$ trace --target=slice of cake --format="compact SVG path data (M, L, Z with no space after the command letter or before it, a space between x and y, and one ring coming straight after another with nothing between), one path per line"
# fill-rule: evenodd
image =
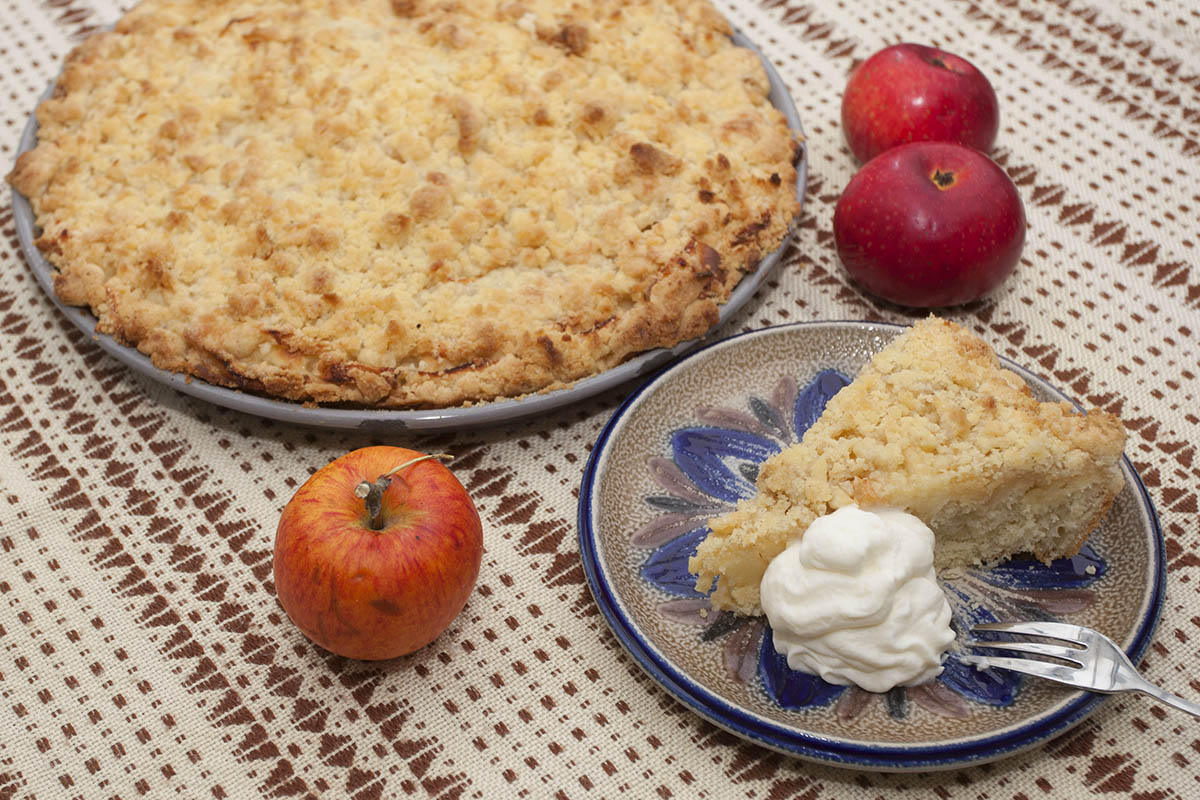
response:
M1044 560L1076 553L1124 484L1119 464L1126 434L1116 416L1095 410L1084 415L1068 404L1037 402L1020 376L1002 367L992 349L977 336L952 322L930 317L903 333L869 362L854 381L831 399L821 417L796 444L767 461L759 473L756 497L740 502L736 510L711 520L711 531L689 563L702 592L717 584L711 596L713 606L749 615L760 613L759 584L767 564L818 517L852 503L864 508L899 508L917 516L935 532L935 564L938 569L996 562L1016 553L1031 552Z

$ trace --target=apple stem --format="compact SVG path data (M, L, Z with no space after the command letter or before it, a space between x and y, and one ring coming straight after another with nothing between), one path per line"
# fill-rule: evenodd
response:
M355 495L363 500L370 518L370 527L374 530L382 530L383 526L382 511L382 496L389 486L392 477L402 470L423 461L434 459L441 459L448 460L453 458L452 454L439 453L423 455L405 462L379 476L374 483L363 480L355 488Z
M936 169L932 179L936 186L940 189L945 189L954 183L955 179L955 174L951 171L944 172L940 169Z

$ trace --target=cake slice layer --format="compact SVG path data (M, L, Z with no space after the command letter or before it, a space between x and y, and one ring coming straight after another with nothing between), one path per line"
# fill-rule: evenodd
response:
M701 592L715 585L712 606L747 614L760 614L758 586L767 564L818 517L852 503L864 508L899 508L917 516L935 531L935 565L941 569L996 562L1017 553L1030 552L1045 560L1076 553L1124 484L1119 464L1126 434L1118 417L1095 409L1083 415L1067 403L1038 402L1020 376L1002 366L992 349L975 334L949 321L931 317L912 326L873 358L853 381L830 400L822 416L796 444L767 461L759 473L756 496L710 522L710 532L689 564Z

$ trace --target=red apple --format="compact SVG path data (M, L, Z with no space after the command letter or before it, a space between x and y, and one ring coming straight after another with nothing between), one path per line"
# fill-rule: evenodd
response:
M852 72L843 96L841 113L843 130L851 150L860 161L865 162L892 147L913 141L948 141L967 145L986 152L992 147L999 127L999 109L995 92L986 77L966 59L939 49L917 44L905 43L888 47L872 55Z
M833 228L838 255L850 276L870 293L901 305L926 308L955 305L977 300L1001 284L1013 271L1023 247L1026 223L1022 202L1012 181L1000 167L977 150L952 143L918 142L890 149L866 164L848 183L834 211Z
M277 597L292 621L316 644L339 655L366 660L389 659L410 653L433 641L462 610L476 582L482 555L482 525L471 498L450 470L431 457L405 448L380 446L358 449L331 462L312 476L286 505L279 522L274 546L274 574Z

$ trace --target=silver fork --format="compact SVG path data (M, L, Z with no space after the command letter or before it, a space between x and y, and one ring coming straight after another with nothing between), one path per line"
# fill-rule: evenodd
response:
M982 631L1033 636L1054 640L1063 644L1051 644L1035 641L988 641L976 639L966 642L967 646L1015 652L1028 656L1048 657L1059 661L995 656L971 655L964 658L963 662L982 668L1001 668L1048 679L1059 683L1101 693L1140 692L1200 718L1200 705L1171 694L1143 679L1122 649L1110 639L1097 631L1071 624L1049 622L980 624L972 627L972 633Z

